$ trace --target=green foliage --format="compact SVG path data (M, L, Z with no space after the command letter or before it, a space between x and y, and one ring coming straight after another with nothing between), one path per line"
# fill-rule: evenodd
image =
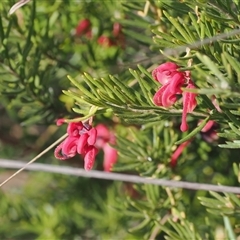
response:
M195 231L193 224L192 224L187 221L182 220L181 223L177 223L171 220L168 220L169 224L171 225L174 230L169 230L169 229L165 227L160 225L159 227L160 229L165 231L167 235L166 237L165 235L165 239L179 239L177 240L186 239L195 239L199 240L202 239L200 235Z
M13 189L7 193L1 193L1 215L0 220L1 224L0 233L2 239L11 237L15 239L30 238L42 239L47 238L70 238L68 237L91 239L98 235L101 239L114 237L115 233L124 238L130 236L123 227L127 223L125 218L120 212L116 211L117 204L115 197L116 194L121 194L121 185L112 185L104 181L96 182L96 180L91 181L87 180L80 180L69 177L57 176L47 176L43 174L31 174L31 181L25 184L24 188L18 191ZM102 191L102 187L107 187L107 191ZM44 192L44 194L36 195L36 191L39 193ZM82 189L78 192L74 192L78 188ZM22 194L27 194L28 198L25 198ZM38 184L40 180L42 184ZM52 194L53 190L56 194Z
M121 49L117 46L107 49L97 44L97 39L102 33L106 34L112 31L112 25L115 20L107 21L108 24L103 25L103 23L114 17L109 11L109 15L101 14L106 12L105 8L113 9L117 8L118 2L101 6L98 2L93 2L85 9L87 4L81 3L76 9L73 4L58 1L53 3L50 8L48 3L44 2L38 2L34 0L22 8L21 11L9 16L7 12L12 3L3 3L0 7L2 11L0 23L1 43L0 72L1 76L1 82L0 93L1 101L8 110L16 112L15 118L25 124L30 124L44 122L52 122L58 115L67 113L59 99L61 95L61 90L70 87L66 77L69 72L74 75L78 74L81 71L90 71L102 76L104 72L109 70L121 54ZM73 33L78 23L83 17L79 17L78 11L82 9L87 12L91 9L90 19L94 24L96 32L91 42L77 36ZM100 18L95 18L93 14L103 16Z
M225 193L225 197L224 197L219 194L214 192L210 192L210 194L216 199L207 198L203 197L199 197L199 199L204 206L208 207L208 211L215 214L219 214L219 209L221 209L221 214L224 215L234 215L238 217L239 213L240 202L239 198L235 195L233 194Z
M107 125L116 136L116 144L111 144L118 152L118 160L112 170L146 177L235 186L239 186L240 173L238 164L240 143L240 109L239 96L240 57L239 53L240 31L236 31L239 27L239 1L204 0L191 0L179 1L171 0L134 2L130 1L45 1L32 0L11 16L7 14L13 3L0 3L1 16L0 21L0 87L1 113L10 116L0 122L8 130L10 136L16 134L19 140L9 147L5 131L1 132L0 143L1 157L28 158L28 143L36 141L32 147L36 152L43 148L46 141L51 140L60 133L47 127L54 119L65 116L86 120L93 116L94 125L101 123ZM223 238L235 239L240 230L238 226L240 207L239 196L235 194L184 190L175 188L171 189L152 185L114 183L49 175L29 174L29 180L18 190L12 186L13 192L3 191L0 204L0 238L28 239L32 238L73 239L106 239L118 236L123 239L218 239L217 230L221 229ZM179 129L183 110L181 95L175 104L169 108L155 106L152 99L161 84L154 80L150 72L165 61L175 61L185 71L190 71L192 79L197 88L189 90L197 94L197 106L192 113L188 115L189 131L183 134ZM91 22L91 37L84 35L78 36L75 31L79 21L87 17ZM27 133L17 134L10 119L33 128L37 133L34 138ZM122 23L121 42L113 33L113 23ZM95 168L101 171L103 154L101 150L97 157ZM103 45L98 41L101 36L107 37L112 45ZM173 166L172 160L175 153L187 142L177 157L177 165ZM215 122L214 127L207 131L203 129L210 120ZM26 146L19 154L16 145ZM38 132L35 123L44 125ZM74 159L73 163L80 167L79 159Z
M65 94L77 101L79 106L86 105L97 107L101 110L103 109L110 110L120 118L129 123L140 124L159 121L165 117L170 116L180 115L180 111L174 111L170 113L163 108L160 108L153 105L152 100L153 96L150 91L154 88L155 84L149 75L141 76L143 74L143 69L140 65L138 69L142 70L142 73L136 70L130 70L130 71L134 78L131 77L126 83L116 77L111 75L106 78L97 79L92 77L85 73L82 77L83 80L79 81L69 77L69 80L78 88L79 92L73 91L72 90L64 91ZM81 114L84 113L79 109L74 108L74 111Z
M171 155L173 146L176 140L177 136L171 129L172 126L167 126L167 122L162 121L158 126L148 127L146 129L142 129L141 134L139 134L139 129L135 128L129 128L130 134L123 136L119 136L117 140L117 149L119 153L119 162L114 166L114 170L118 171L129 170L135 170L140 174L145 176L162 177L168 175L166 174L169 170L164 166L169 164L170 155Z

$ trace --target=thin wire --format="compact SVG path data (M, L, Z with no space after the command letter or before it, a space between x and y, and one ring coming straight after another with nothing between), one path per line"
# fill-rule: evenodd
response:
M191 49L195 49L207 44L208 44L221 40L228 38L237 34L240 34L240 27L239 29L235 29L230 31L231 32L223 33L219 34L212 37L202 39L193 43L188 44L176 47L177 48L168 48L163 51L162 50L162 54L154 57L150 57L139 60L134 62L135 65L139 63L145 62L151 60L151 62L159 60L158 61L168 58L166 57L169 56L173 56L182 52L185 52L187 48ZM121 64L123 65L118 65L121 66L130 66L126 64ZM133 63L128 63L131 64Z
M189 49L196 48L201 47L201 46L215 42L219 40L222 40L228 38L237 34L240 34L240 27L239 29L235 29L230 31L230 32L225 33L221 33L212 37L206 38L195 42L190 44L188 44L174 48L175 49L166 49L166 50L162 52L167 55L171 55L182 52L182 51L186 51L186 48L191 48Z
M201 183L197 183L171 180L161 179L148 178L134 175L130 175L118 173L110 173L96 170L86 171L82 169L71 167L50 165L46 164L36 163L26 166L25 162L13 160L0 159L0 167L14 169L23 167L23 165L26 170L47 172L60 174L77 176L81 177L102 179L136 183L149 184L174 188L181 188L195 190L199 190L221 192L226 192L231 193L240 194L240 187L236 187L217 185Z
M27 167L42 156L54 147L59 143L65 139L68 135L69 134L66 134L64 135L56 141L43 151L40 153L34 158L27 163L24 163L19 170L12 175L0 184L0 188L1 187L17 175L21 172Z

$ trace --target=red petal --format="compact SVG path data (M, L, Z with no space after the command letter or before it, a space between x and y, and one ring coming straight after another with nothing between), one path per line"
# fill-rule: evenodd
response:
M63 118L59 118L61 119L57 119L56 124L58 126L63 125L61 124L65 123L65 119Z
M90 146L87 150L86 154L84 158L84 169L88 171L89 170L91 170L94 164L96 155L97 155L98 151L96 147L92 146Z
M92 128L92 129L88 131L88 136L89 134L88 141L89 146L90 145L94 145L96 141L97 136L97 132L96 128Z
M87 146L87 142L88 138L89 137L87 133L83 134L79 137L77 144L77 151L79 154L83 154L85 151L85 147Z
M173 75L176 71L179 66L174 63L170 62L165 62L167 63L162 64L155 69L153 70L152 75L155 80L163 84L163 85L168 83Z
M168 86L163 93L162 98L162 106L167 107L169 107L173 105L177 100L176 94L171 92L171 89L168 87L170 86Z
M73 122L69 123L67 128L67 132L69 136L79 136L79 132L82 130L83 126L82 122Z
M63 156L61 152L62 148L62 142L61 144L57 146L54 152L55 159L56 158L61 160L65 160L69 158L67 156Z
M78 138L74 137L67 137L62 143L62 154L67 156L68 158L72 157L76 155L76 146Z
M182 93L181 87L185 82L185 78L183 73L177 72L179 73L174 74L173 78L172 76L170 83L169 81L169 88L171 92L172 93L177 94Z
M163 106L162 101L162 96L168 86L169 85L163 85L155 94L153 98L153 101L155 105L159 106Z
M110 132L107 127L103 124L98 124L96 127L97 133L97 137L100 137L106 139L106 140L110 138Z

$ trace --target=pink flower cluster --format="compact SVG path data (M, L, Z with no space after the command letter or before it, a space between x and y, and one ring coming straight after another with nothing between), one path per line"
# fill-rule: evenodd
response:
M98 39L98 44L104 46L104 47L119 46L123 48L124 48L125 40L125 39L124 35L122 31L122 27L121 24L116 22L116 23L113 24L113 27L111 35L113 36L109 37L105 35L101 35Z
M78 154L82 155L84 158L84 166L85 170L91 170L94 164L96 155L97 155L98 151L98 150L94 144L96 143L97 135L97 129L88 124L80 122L72 122L68 124L67 130L68 136L55 150L54 154L57 159L64 160L71 158ZM64 121L62 118L57 121L57 125L61 125Z
M98 44L104 47L119 46L123 48L125 40L124 37L121 24L116 22L116 23L113 24L112 34L111 32L112 37L111 37L104 35L99 36L97 40ZM92 24L90 20L88 19L84 19L80 21L75 29L75 35L78 36L84 36L88 38L88 39L92 39L93 34L92 33Z
M90 124L79 122L72 122L68 124L67 130L68 136L60 145L56 147L54 154L57 159L64 160L71 158L78 154L82 155L84 159L84 166L85 170L91 170L94 164L96 155L97 155L99 149L102 149L104 153L104 159L103 163L104 171L110 172L113 165L117 160L117 153L116 149L112 148L109 144L115 144L115 136L105 125L101 124L97 125L94 129ZM56 121L58 126L62 125L65 121L64 119L60 119Z
M162 64L152 71L152 75L154 79L162 84L162 86L156 93L153 98L154 105L161 106L168 108L172 106L178 99L177 95L182 95L183 108L182 117L182 122L180 128L182 132L188 131L188 126L186 118L187 118L187 113L192 113L195 108L197 104L196 98L196 94L189 92L185 91L183 92L181 88L184 87L188 89L192 89L196 88L191 78L189 70L183 72L178 70L179 66L171 61L166 63Z

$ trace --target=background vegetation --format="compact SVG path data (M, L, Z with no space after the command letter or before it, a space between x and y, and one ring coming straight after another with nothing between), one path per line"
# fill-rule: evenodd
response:
M239 156L240 116L239 85L240 67L239 63L240 19L240 2L236 0L214 0L208 1L192 0L178 1L172 0L150 1L39 1L33 0L9 16L9 10L15 2L10 0L0 4L0 158L29 160L64 134L65 126L59 127L55 126L55 120L63 117L71 119L77 117L94 116L94 124L103 123L116 135L116 148L118 152L118 161L113 171L148 177L204 183L239 186ZM240 202L238 194L188 190L143 184L136 184L102 180L79 178L57 174L29 172L25 172L20 174L1 189L0 212L0 239L127 239L169 239L237 239L240 231L239 220ZM182 106L179 102L169 109L153 105L152 97L161 85L152 78L151 73L157 66L168 61L176 62L183 70L190 70L196 87L198 107L188 117L189 131L183 134L179 128L181 122ZM39 162L64 166L82 167L83 163L79 156L65 162L56 160L50 150ZM178 158L176 167L171 166L171 158L180 144L187 141L189 143ZM209 119L215 122L214 127L206 132L200 131L199 122ZM91 35L86 31L78 33L80 21L88 19L91 23ZM103 152L99 152L94 168L102 172ZM0 173L2 183L13 171L2 169ZM116 26L121 27L116 35Z

